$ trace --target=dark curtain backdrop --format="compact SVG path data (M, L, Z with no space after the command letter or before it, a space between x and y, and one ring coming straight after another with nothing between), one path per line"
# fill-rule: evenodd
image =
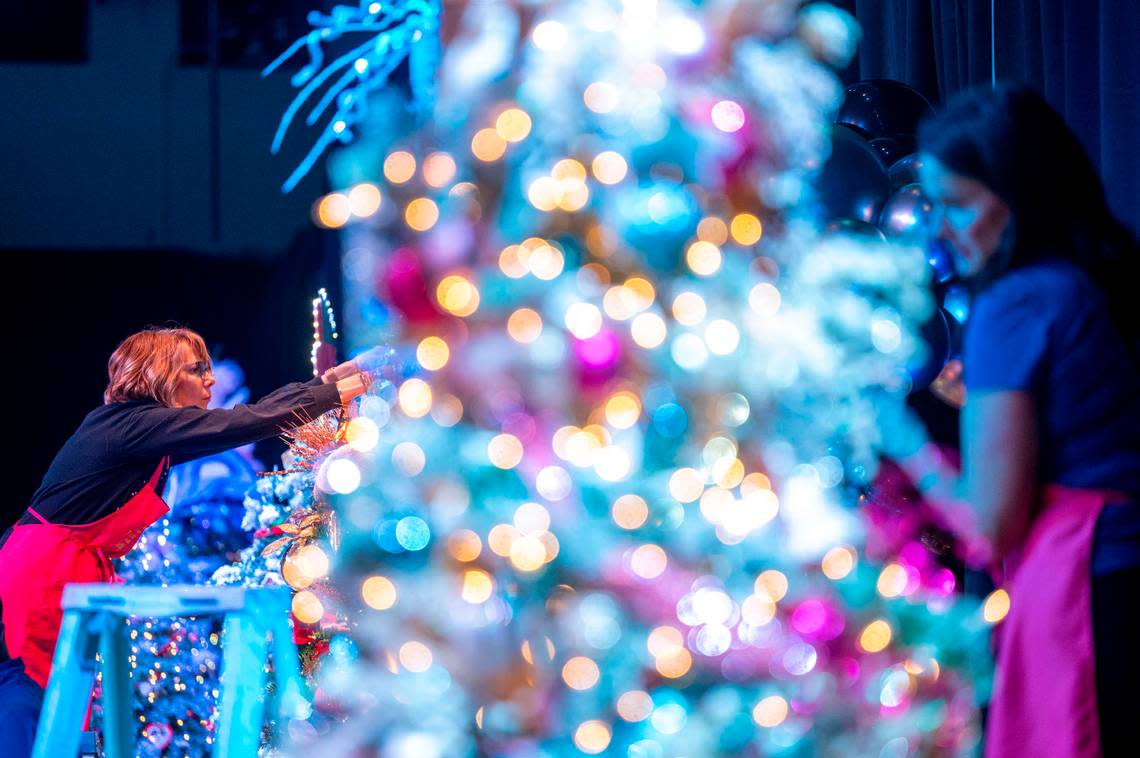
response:
M857 62L846 72L845 79L888 78L903 81L923 93L936 104L967 87L989 83L993 64L998 78L1025 82L1040 90L1080 137L1103 178L1112 208L1135 233L1140 234L1140 2L1133 0L996 0L992 17L993 43L991 55L991 0L840 0L837 4L855 15L864 30ZM1058 191L1064 191L1064 177L1058 177Z

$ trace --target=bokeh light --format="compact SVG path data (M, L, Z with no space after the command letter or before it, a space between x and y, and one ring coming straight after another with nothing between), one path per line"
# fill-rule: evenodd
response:
M834 547L826 553L821 562L821 568L825 576L833 580L839 580L849 575L856 565L856 553L851 547Z
M787 701L779 695L773 695L764 698L757 703L752 712L753 719L758 726L769 728L778 726L786 719L789 710Z
M760 241L762 234L762 225L759 219L755 215L747 213L740 213L733 217L730 228L733 239L741 245L752 245Z
M468 529L459 529L447 537L447 550L454 559L461 562L471 562L478 558L482 551L482 542L478 534Z
M503 469L511 469L518 465L522 459L524 450L521 441L512 434L499 434L492 438L487 447L488 458L494 466Z
M611 739L611 729L606 723L599 720L590 720L579 725L574 734L574 743L583 753L594 755L601 753L609 747Z
M599 182L606 185L613 185L619 183L626 177L628 170L627 162L621 154L613 151L603 151L594 158L591 164L592 173Z
M397 600L397 589L390 579L382 576L370 576L362 582L361 592L364 602L371 608L378 610L387 610L394 606Z
M428 383L418 378L412 378L403 383L400 387L398 393L399 406L403 413L412 418L419 418L425 415L431 410L432 402L432 389Z
M318 596L308 590L301 590L293 596L291 608L295 618L302 623L309 624L315 624L320 621L324 614L324 607Z
M617 525L624 529L631 530L636 529L645 524L649 514L648 506L645 500L638 495L627 494L618 497L614 502L611 508L612 518Z
M495 130L502 139L510 143L520 142L530 133L532 126L532 121L528 113L518 108L509 108L501 113L497 118L495 124Z
M1003 620L1010 610L1010 597L1007 591L1002 588L998 588L988 595L983 604L983 617L986 622L990 624L995 624Z
M582 656L575 656L565 663L562 670L562 678L571 689L582 691L590 689L596 685L600 678L600 670L595 662L589 658Z
M425 231L432 228L439 219L439 208L432 199L420 197L409 202L405 210L405 221L410 228L416 231Z
M431 667L433 660L432 652L426 645L418 641L413 640L407 642L400 646L398 656L400 662L409 672L420 673L425 671Z
M396 151L389 154L386 158L383 165L383 172L386 179L393 184L404 184L414 177L416 169L416 159L412 154L406 151Z
M342 193L331 193L321 198L314 206L313 216L316 223L325 228L336 229L345 225L352 215L352 208L349 198Z
M471 141L471 150L473 155L482 162L492 162L501 158L505 153L508 143L495 128L483 128L474 134Z
M464 601L473 604L480 604L486 602L491 596L494 590L494 583L492 577L486 572L478 569L465 571L464 575L462 591L461 595Z
M647 544L634 549L631 559L631 566L635 574L645 579L652 579L658 577L665 571L668 559L664 550L657 545Z
M450 355L449 347L443 339L435 336L429 336L420 341L416 353L417 359L423 368L433 371L443 368L448 362Z
M638 722L643 721L649 717L653 710L653 702L650 694L642 690L632 690L623 693L618 699L616 706L616 710L622 719L629 722Z
M355 185L348 194L348 202L352 215L361 218L367 218L378 212L382 204L382 197L379 187L371 183L366 182Z
M711 112L711 117L715 126L722 131L732 133L740 130L745 125L745 112L738 102L730 100L721 100L714 105Z
M480 302L480 294L473 282L464 276L456 274L444 277L437 286L436 292L437 300L443 308L453 315L464 317L469 316L477 310Z
M861 632L859 638L859 646L868 653L876 653L882 651L889 645L892 638L892 631L890 625L882 619L876 619L868 624Z
M521 308L512 312L507 322L507 331L511 338L517 342L525 344L533 343L541 335L543 326L542 318L535 310L528 308Z
M701 276L711 276L721 267L722 255L719 247L710 242L699 240L689 246L686 252L686 261L690 269L695 273Z
M433 187L442 188L453 180L457 171L457 165L453 157L447 152L438 151L430 154L424 159L422 170L425 183Z

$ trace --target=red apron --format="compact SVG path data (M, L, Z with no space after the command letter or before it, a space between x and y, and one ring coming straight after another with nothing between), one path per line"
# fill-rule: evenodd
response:
M1094 758L1101 755L1095 679L1095 661L1091 597L1091 557L1094 532L1099 514L1106 503L1121 497L1115 493L1050 485L1043 490L1042 505L1014 562L1008 589L1010 596L1010 611L997 630L997 666L992 700L986 728L986 755L990 758Z
M9 654L22 659L28 675L42 687L46 687L62 619L61 599L64 586L71 583L111 582L116 579L111 560L122 557L131 550L145 529L164 515L169 509L156 489L169 459L164 458L145 486L122 506L93 523L81 525L50 524L30 507L28 512L40 522L15 526L0 551L0 596L3 602L3 622Z

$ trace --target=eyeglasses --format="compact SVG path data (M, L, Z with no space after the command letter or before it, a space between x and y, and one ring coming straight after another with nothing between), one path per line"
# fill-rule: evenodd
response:
M201 361L185 366L183 370L199 378L204 378L208 375L212 375L212 367L207 361Z

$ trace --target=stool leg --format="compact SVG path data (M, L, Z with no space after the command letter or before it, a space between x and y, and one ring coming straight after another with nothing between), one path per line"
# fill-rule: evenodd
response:
M234 612L227 615L223 635L222 700L218 716L219 722L217 749L217 758L252 758L257 755L265 713L266 665L268 657L268 643L264 627L256 623L246 612Z
M98 634L100 625L94 615L78 610L66 610L64 614L53 660L52 671L45 694L38 726L33 758L70 758L77 755L85 710L88 704L94 677L94 661L86 659L85 653L91 646L92 637Z
M309 695L300 671L297 647L293 640L293 632L290 626L288 604L270 617L269 626L272 636L273 668L277 687L276 691L274 715L281 720L297 718L308 718L312 710Z
M128 675L129 665L129 645L124 618L107 614L104 618L105 627L101 637L103 715L105 750L107 756L128 758L136 753L136 736L131 693L131 680Z

